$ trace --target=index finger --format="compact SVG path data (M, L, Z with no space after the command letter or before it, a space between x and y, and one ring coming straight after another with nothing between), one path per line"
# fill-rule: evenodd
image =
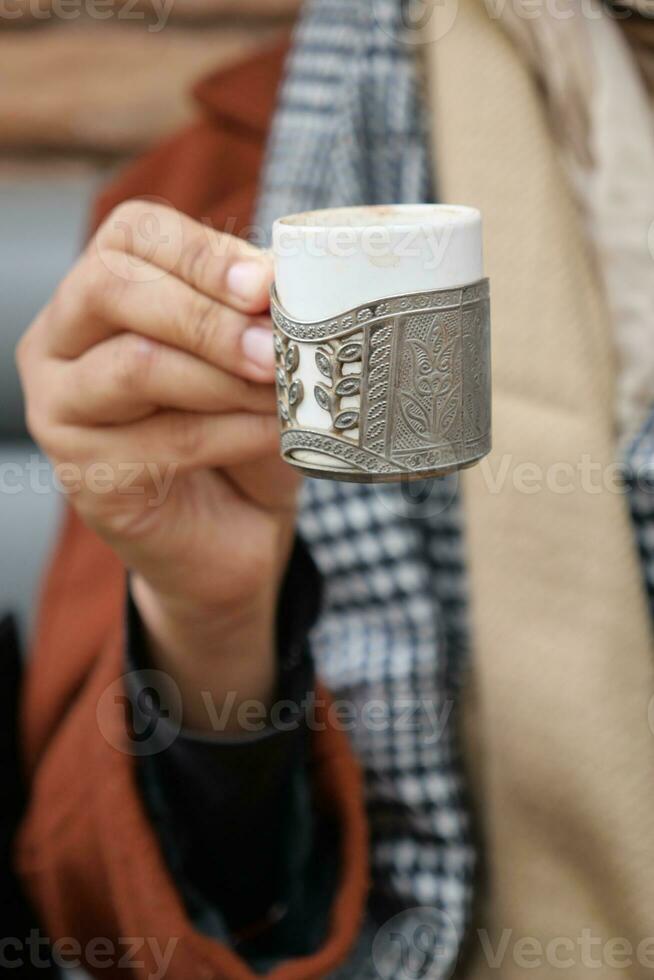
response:
M270 254L237 237L217 231L204 223L196 221L166 205L148 200L132 199L115 208L99 229L93 244L102 259L118 251L133 256L133 277L138 278L138 261L149 267L155 266L174 275L201 293L241 312L258 315L268 309L270 288L273 280L272 258Z

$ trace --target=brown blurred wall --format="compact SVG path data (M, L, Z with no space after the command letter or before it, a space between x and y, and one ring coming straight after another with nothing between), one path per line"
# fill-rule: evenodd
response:
M203 74L246 55L288 28L302 0L0 0L0 174L42 171L54 174L61 168L104 168L139 152L187 120L193 111L188 88Z

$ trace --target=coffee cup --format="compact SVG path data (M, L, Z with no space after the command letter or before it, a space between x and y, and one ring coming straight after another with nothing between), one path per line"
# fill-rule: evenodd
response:
M483 275L481 214L475 208L445 205L391 205L321 210L283 217L272 226L275 279L271 297L282 457L307 476L363 482L388 482L439 476L477 463L491 448L490 285Z

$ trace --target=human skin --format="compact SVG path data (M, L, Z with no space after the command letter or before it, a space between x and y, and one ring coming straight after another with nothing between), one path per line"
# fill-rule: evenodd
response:
M51 459L71 503L81 518L109 544L129 571L131 592L145 628L152 665L171 675L181 691L185 726L209 731L217 713L207 711L207 695L219 710L228 697L235 710L245 700L270 705L276 682L274 638L277 595L292 543L299 480L279 458L271 326L268 317L268 296L273 274L271 256L238 239L217 232L159 204L134 200L119 206L105 221L76 264L22 338L17 351L30 432ZM225 720L225 732L239 731L234 709ZM126 463L132 467L130 492L125 490ZM102 491L98 491L98 462L102 463Z

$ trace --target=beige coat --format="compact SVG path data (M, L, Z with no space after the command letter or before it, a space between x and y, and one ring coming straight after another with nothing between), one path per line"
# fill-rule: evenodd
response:
M464 493L472 585L475 660L468 693L468 765L474 776L480 826L489 854L484 905L472 943L473 967L460 973L472 978L585 976L635 978L651 975L654 964L654 740L653 728L654 658L650 622L626 499L616 486L613 414L615 369L609 321L593 261L557 158L538 91L516 50L477 0L460 0L453 28L445 31L453 4L448 0L436 9L434 24L445 33L436 44L425 44L436 143L435 154L440 197L478 206L484 211L486 263L493 293L494 450L488 461L465 476Z

